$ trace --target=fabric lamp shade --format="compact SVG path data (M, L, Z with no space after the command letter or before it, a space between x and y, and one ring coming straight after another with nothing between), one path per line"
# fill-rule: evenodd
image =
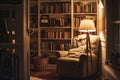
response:
M83 19L82 21L81 19L79 30L81 32L95 32L96 30L95 25L93 20L87 19Z

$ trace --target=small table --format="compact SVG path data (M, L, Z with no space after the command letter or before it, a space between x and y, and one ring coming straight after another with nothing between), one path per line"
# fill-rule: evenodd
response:
M33 61L34 67L34 71L44 72L47 71L48 64L49 58L45 57L46 58L42 57L34 57Z

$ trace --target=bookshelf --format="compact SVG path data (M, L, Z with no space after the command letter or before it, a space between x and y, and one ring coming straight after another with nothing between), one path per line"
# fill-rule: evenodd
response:
M40 43L40 47L42 55L46 54L44 53L49 53L48 55L53 53L59 50L69 50L71 41L71 1L69 0L57 0L59 1L54 0L50 1L52 0L47 1L49 0L41 0L40 3L40 38L41 42ZM43 33L45 34L42 34Z
M70 49L70 45L72 41L73 38L79 34L78 29L79 25L81 20L85 18L94 19L94 20L97 26L97 0L30 0L29 3L30 8L30 27L33 32L31 33L30 38L30 49L32 54L36 54L39 56L46 54L48 54L48 55L55 52L59 50L68 50Z

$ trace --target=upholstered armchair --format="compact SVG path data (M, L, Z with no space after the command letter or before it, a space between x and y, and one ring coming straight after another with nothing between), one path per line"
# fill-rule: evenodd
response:
M87 35L83 34L78 36L73 40L71 47L72 48L68 51L58 51L58 52L60 56L57 61L57 73L62 77L64 77L76 79L83 78L90 76L91 76L98 73L98 54L99 50L98 52L99 42L99 37L96 35L90 35L90 42L91 46L92 58L93 68L93 72L91 69L91 64L90 55L89 53L87 58L86 49L86 36ZM88 65L88 72L87 69L87 63ZM87 62L88 60L88 64Z

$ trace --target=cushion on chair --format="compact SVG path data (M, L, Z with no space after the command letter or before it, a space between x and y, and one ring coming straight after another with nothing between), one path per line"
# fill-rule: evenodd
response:
M57 51L60 56L60 57L64 57L68 55L68 51Z

